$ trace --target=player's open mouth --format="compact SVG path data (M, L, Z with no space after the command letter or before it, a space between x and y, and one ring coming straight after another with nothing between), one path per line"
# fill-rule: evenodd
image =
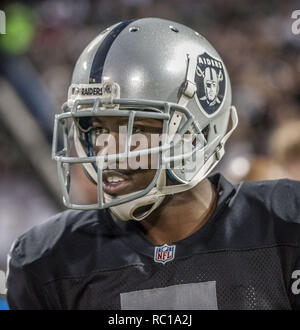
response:
M117 170L119 171L112 170L108 170L103 172L103 191L108 194L113 195L118 194L122 194L122 190L123 192L132 182L130 175L133 171L127 171Z

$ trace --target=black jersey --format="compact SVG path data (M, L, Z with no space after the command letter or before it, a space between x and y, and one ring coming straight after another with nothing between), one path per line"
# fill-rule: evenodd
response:
M122 221L113 217L109 210L85 211L69 210L56 215L48 221L29 230L16 241L10 255L7 299L11 309L176 309L194 310L201 309L300 309L300 182L286 180L255 182L247 182L234 186L218 174L209 178L215 186L218 194L217 206L211 218L195 233L179 242L159 247L153 246L144 235L139 223L135 221ZM185 219L181 219L183 227Z

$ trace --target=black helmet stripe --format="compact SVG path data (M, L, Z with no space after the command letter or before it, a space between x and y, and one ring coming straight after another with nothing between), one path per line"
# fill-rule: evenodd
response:
M114 41L124 28L134 21L135 20L130 20L123 22L118 25L108 34L100 45L94 57L91 69L90 76L90 82L99 83L101 83L104 64L107 54L110 48Z

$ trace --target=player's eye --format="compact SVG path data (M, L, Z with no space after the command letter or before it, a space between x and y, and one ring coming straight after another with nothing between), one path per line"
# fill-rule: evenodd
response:
M96 144L97 138L102 134L109 134L109 130L106 128L99 126L95 126L91 128L90 132L92 139L92 143L95 144Z
M96 136L97 137L101 134L108 134L109 132L110 131L106 128L98 126L94 126L96 127L92 127L92 134Z

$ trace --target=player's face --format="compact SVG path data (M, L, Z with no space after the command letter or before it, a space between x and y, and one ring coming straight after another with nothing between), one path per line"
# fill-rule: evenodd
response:
M158 154L148 154L129 158L111 160L107 163L103 173L103 191L108 194L114 196L121 195L145 189L151 182L156 172L158 161ZM110 155L124 153L126 149L128 117L98 117L92 118L92 140L95 155ZM162 121L154 119L136 118L134 122L130 146L130 151L142 150L158 146L161 137L162 129Z

